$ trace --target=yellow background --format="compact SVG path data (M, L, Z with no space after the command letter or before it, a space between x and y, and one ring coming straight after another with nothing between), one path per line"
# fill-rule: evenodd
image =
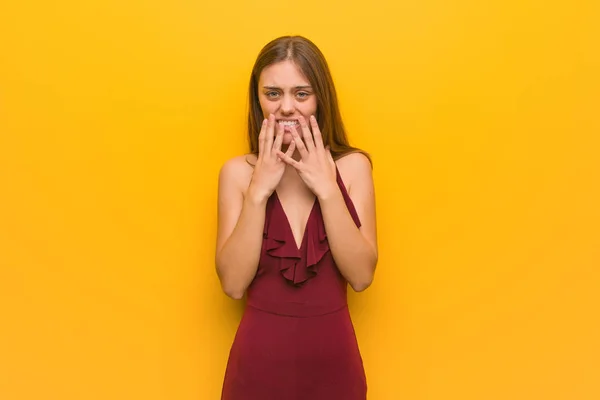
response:
M302 34L316 42L330 62L352 143L372 153L377 192L380 261L374 285L366 292L350 295L350 305L368 376L370 400L600 399L600 139L600 34L598 1L479 0L248 2L68 0L46 1L3 1L0 6L0 399L5 400L38 399L218 399L230 345L243 307L221 293L213 265L217 172L224 160L245 151L246 90L250 69L261 46L281 34Z

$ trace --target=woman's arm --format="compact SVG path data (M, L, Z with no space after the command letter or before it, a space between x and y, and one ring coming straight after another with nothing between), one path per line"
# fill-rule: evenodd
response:
M285 163L277 156L281 149L284 131L282 125L276 123L275 116L271 114L263 121L258 140L259 153L252 168L248 163L245 156L237 157L225 163L219 174L218 209L218 223L217 246L215 260L217 272L224 292L234 299L241 299L256 274L260 258L267 201L279 183L285 170ZM291 143L283 157L290 157L295 149L295 144Z
M348 210L336 179L336 165L329 149L324 146L323 138L315 117L311 116L309 122L299 116L302 138L294 126L291 127L292 136L301 157L299 162L278 150L279 157L287 163L295 168L301 178L317 197L322 211L330 249L340 271L355 291L365 290L372 282L378 258L375 219L375 201L371 165L367 157L360 153L349 154L338 161L338 165L352 178L348 190L362 224L360 230L355 224Z
M248 187L247 183L250 179L249 167L243 157L237 157L225 163L219 173L217 241L215 261L217 273L223 290L228 296L234 299L241 299L256 273L259 261L262 242L266 203L264 196L258 196L252 193L252 187ZM244 194L244 184L248 191Z
M361 222L360 230L356 225L350 214L340 190L333 190L320 196L319 201L322 211L330 249L333 257L341 273L356 292L362 291L369 287L373 280L378 257L376 229L375 206L375 199L371 165L368 159L363 154L353 153L338 161L338 165L344 164L340 170L352 178L348 191Z

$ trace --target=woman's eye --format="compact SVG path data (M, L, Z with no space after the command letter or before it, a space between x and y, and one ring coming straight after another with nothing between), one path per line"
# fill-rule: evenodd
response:
M267 97L272 98L278 95L278 93L276 92L267 92L266 95Z
M304 92L300 92L296 95L299 97L303 99L304 98L308 97L309 95L309 93Z

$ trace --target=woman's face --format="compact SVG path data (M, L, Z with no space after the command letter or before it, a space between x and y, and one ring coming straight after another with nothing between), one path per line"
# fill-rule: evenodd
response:
M283 123L284 128L283 145L289 144L292 140L290 125L295 125L299 130L298 117L303 116L308 124L310 115L316 115L317 105L317 99L309 82L293 62L288 60L273 64L263 69L260 75L258 85L258 95L263 115L266 119L270 114L274 114L276 121Z

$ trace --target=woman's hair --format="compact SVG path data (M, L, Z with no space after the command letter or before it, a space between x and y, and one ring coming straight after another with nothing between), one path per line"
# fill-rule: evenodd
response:
M363 153L371 161L369 155L363 151L349 145L345 129L339 109L336 91L328 65L324 56L314 43L301 36L282 36L266 44L260 52L252 70L249 87L249 104L248 129L250 148L251 153L258 155L258 138L264 117L261 108L258 95L258 84L261 72L269 65L288 60L292 61L311 84L317 99L317 111L315 116L322 134L324 145L329 145L333 158L337 159L347 154L355 152Z

